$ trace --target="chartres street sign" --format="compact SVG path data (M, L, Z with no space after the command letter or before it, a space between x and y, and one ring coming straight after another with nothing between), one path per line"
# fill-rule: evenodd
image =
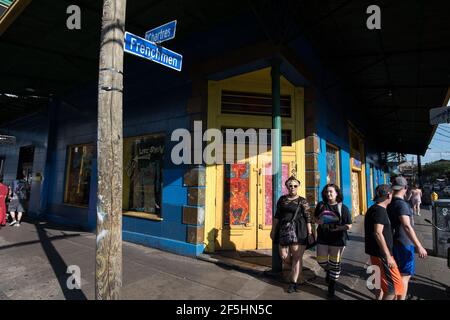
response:
M442 107L430 109L430 124L434 125L442 123L450 123L450 106L446 106L448 107Z
M155 43L142 38L128 32L125 32L124 43L124 51L129 53L160 64L178 71L181 71L182 65L182 61L183 57L179 54L168 49L157 45Z
M174 38L175 37L177 20L175 20L170 22L153 29L146 32L145 35L145 39L155 43L160 43Z

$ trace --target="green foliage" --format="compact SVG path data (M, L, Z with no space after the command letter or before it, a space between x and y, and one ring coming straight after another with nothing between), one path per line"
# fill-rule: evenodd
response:
M433 162L424 165L423 168L422 172L424 177L428 180L434 181L435 179L444 177L445 176L450 177L450 161L446 160L441 160Z

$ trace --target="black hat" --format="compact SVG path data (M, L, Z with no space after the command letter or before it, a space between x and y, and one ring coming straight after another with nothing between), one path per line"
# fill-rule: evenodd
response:
M389 193L392 193L392 189L390 185L386 184L382 184L378 186L377 185L375 192L375 196L373 200L374 202L378 203L383 201L387 199Z

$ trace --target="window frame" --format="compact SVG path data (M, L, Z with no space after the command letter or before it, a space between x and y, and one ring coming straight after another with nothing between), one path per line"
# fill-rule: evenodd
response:
M139 218L150 220L159 221L163 221L162 214L163 206L162 206L164 186L163 171L163 167L161 167L161 201L160 205L161 207L159 213L142 212L138 211L124 209L122 203L122 215ZM158 132L148 133L131 136L123 137L123 146L125 149L125 144L127 140L131 140L139 138L144 138L150 136L162 135L164 138L164 149L162 157L163 157L162 164L164 164L164 155L166 144L167 133L164 131L160 131ZM125 162L123 164L123 174L125 174L125 167L126 169ZM125 195L122 188L122 202ZM123 157L123 161L125 161L125 157Z
M328 148L333 149L334 149L335 153L336 161L336 180L335 184L339 186L341 189L341 173L340 162L341 164L340 157L340 149L338 146L331 143L327 141L326 144L325 154L325 158L327 158ZM327 176L328 174L328 166L327 159L325 159L327 170Z
M67 145L66 150L66 164L65 173L64 190L63 203L64 205L76 207L81 208L89 208L89 199L91 190L89 188L88 200L87 204L83 205L71 203L68 202L68 190L70 177L69 177L72 161L72 149L76 147L93 146L94 148L94 155L93 159L97 158L96 157L95 152L96 154L96 144L92 142L86 142L88 143L83 143ZM91 183L89 180L89 184ZM92 180L92 175L91 178Z

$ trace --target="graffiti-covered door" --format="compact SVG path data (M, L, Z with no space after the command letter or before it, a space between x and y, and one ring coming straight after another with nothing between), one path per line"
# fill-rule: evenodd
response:
M361 214L361 204L360 200L361 196L360 183L360 172L356 171L352 171L351 176L351 185L352 205L352 216L355 217Z
M251 158L237 159L235 163L218 165L217 174L216 217L222 221L221 226L218 231L218 244L217 249L226 250L242 250L271 249L270 233L272 225L272 166L271 151ZM295 168L295 155L282 154L282 181L286 180ZM285 185L281 192L286 193Z

